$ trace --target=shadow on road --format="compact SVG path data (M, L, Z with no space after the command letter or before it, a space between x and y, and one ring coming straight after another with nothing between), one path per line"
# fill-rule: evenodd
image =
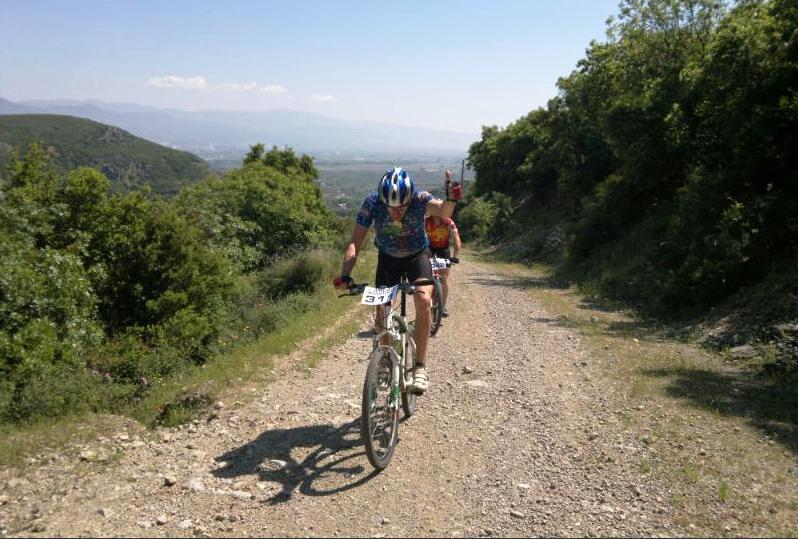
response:
M358 339L364 340L368 340L373 339L373 338L376 334L374 330L373 329L369 329L367 330L363 330L359 331L356 335Z
M686 400L695 406L710 410L725 416L736 416L748 418L751 424L791 451L798 453L798 376L772 375L754 376L743 371L728 373L722 373L701 369L683 369L651 369L641 371L646 375L659 378L666 377L671 378L664 391L670 396Z
M254 440L215 458L216 462L227 462L226 466L212 472L218 478L236 478L249 475L257 475L260 481L271 481L281 484L282 489L266 502L276 504L289 501L296 490L308 496L330 495L362 485L375 476L376 472L367 473L360 435L360 418L338 427L328 424L321 424L284 429L280 428L264 432Z

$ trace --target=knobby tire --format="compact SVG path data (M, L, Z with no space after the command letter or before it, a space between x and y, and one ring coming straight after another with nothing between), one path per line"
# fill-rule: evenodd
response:
M440 327L442 319L443 297L442 285L439 279L435 279L434 288L432 297L431 318L432 318L431 323L430 335L433 336L436 334Z
M387 467L393 455L398 435L398 415L390 405L390 397L393 384L393 355L379 346L372 352L364 382L362 405L362 436L367 457L372 465L378 470L382 470Z

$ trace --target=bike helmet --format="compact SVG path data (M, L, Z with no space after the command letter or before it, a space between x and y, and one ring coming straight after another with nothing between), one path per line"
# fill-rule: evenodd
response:
M411 175L400 167L396 167L387 171L379 182L378 191L381 201L390 207L394 207L403 206L409 204L414 193L414 184Z

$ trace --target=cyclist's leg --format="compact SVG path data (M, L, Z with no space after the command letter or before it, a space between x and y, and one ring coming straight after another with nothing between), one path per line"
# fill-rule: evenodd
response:
M379 251L375 280L375 286L378 287L392 286L399 283L402 268L397 259ZM377 306L377 319L376 323L378 334L384 330L384 323L386 310L386 306ZM388 336L386 335L379 340L381 345L390 345Z
M448 306L449 284L448 279L450 271L450 268L446 268L441 271L441 279L443 295L443 300L444 306ZM444 248L446 249L442 249L440 255L447 259L451 259L451 253L449 248Z
M448 315L448 307L449 283L448 279L449 275L449 267L441 271L441 279L443 302L444 315Z
M417 291L413 296L416 316L415 321L415 334L417 358L417 366L426 366L426 355L431 323L431 301L433 289L431 285L417 287ZM408 279L412 282L420 280L432 280L432 272L429 259L430 253L426 250L414 256L409 262L407 269Z

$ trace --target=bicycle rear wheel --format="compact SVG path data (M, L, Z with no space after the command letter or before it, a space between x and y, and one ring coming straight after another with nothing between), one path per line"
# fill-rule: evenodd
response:
M440 279L436 278L434 282L434 287L432 296L431 317L431 324L430 335L434 336L440 327L442 318L443 298L443 293Z
M392 397L393 388L398 386L398 380L394 380L394 367L395 355L391 350L379 347L372 352L369 363L364 383L362 405L362 435L368 459L376 469L381 470L387 467L392 457L395 447L398 431L398 409L394 403L397 397Z

